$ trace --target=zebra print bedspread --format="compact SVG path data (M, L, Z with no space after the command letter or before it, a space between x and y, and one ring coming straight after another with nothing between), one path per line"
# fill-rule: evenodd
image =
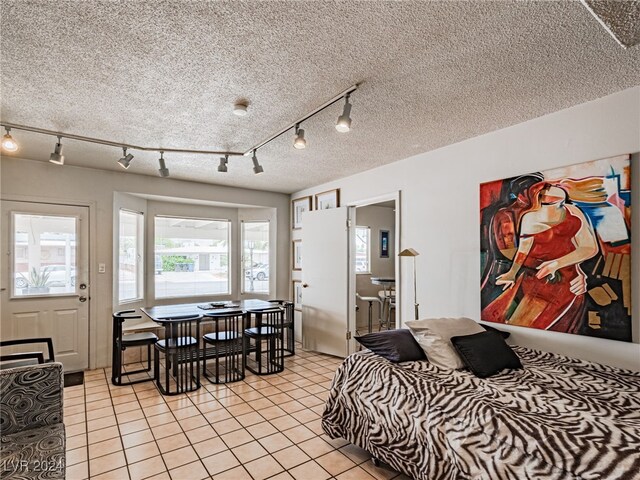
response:
M415 479L433 480L446 479L640 479L640 374L629 371L520 347L514 347L524 366L524 370L506 371L487 379L480 379L465 371L444 371L425 361L394 364L367 351L354 354L346 359L336 373L322 420L324 430L333 438L341 437L367 450L373 455Z

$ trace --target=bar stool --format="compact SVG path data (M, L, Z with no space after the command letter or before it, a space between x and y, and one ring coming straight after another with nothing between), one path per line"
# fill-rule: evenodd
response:
M389 298L389 300L387 312L387 316L385 322L384 322L387 330L391 329L391 325L392 313L393 311L394 316L395 317L396 301L396 300L395 296ZM395 329L395 319L394 317L394 327Z
M123 374L122 370L124 351L129 347L147 346L147 368L133 371L124 372L124 375L133 375L151 371L151 346L158 342L158 338L153 332L144 332L132 334L123 334L123 324L126 320L133 319L140 319L141 315L131 315L136 310L126 310L113 313L112 370L112 375L111 379L113 384L119 386L135 384L154 380L155 375L140 379L123 382L122 379Z
M284 368L283 328L285 310L279 306L271 309L261 310L248 310L246 313L255 315L256 321L256 326L244 329L246 358L245 364L247 369L258 375L264 375L282 372ZM255 341L254 349L255 355L255 359L251 360L251 338ZM263 352L262 342L267 340L267 349ZM266 358L267 359L263 359L263 353Z
M200 389L200 351L199 344L201 315L193 315L154 320L164 326L164 339L160 340L155 344L156 354L154 360L156 375L156 384L161 393L165 395L175 395ZM160 365L160 353L164 354L165 363L164 368L164 385L161 378Z
M245 356L243 331L247 315L245 311L238 310L219 314L214 312L205 314L202 320L213 320L214 326L214 332L206 334L202 337L203 341L203 376L213 383L219 384L239 381L245 378L244 365ZM214 359L215 375L211 376L207 374L207 359L210 355ZM207 345L213 346L213 352L207 351Z
M295 329L294 306L293 302L285 300L269 300L270 303L278 304L285 309L285 316L283 325L284 329L284 345L285 357L289 357L295 355Z
M369 306L368 307L368 333L372 333L372 319L373 303L377 303L379 306L378 320L380 325L382 324L382 315L383 303L381 299L377 297L369 296L362 296L358 293L356 293L356 298L364 302L368 302Z
M386 289L378 291L378 296L382 303L381 324L381 328L383 324L388 325L387 320L390 316L391 312L391 309L395 307L395 287L391 287L387 290L385 286ZM393 307L391 305L393 302Z

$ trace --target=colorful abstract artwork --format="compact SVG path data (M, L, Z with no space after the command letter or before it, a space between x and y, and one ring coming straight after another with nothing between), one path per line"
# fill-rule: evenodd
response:
M480 186L481 258L481 318L485 321L631 342L631 175L630 156L626 155L485 183Z

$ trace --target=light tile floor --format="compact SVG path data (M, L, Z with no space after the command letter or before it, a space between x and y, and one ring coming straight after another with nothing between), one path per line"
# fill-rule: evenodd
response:
M172 397L161 396L153 382L120 387L110 384L110 369L86 371L84 385L65 388L64 408L67 437L67 480L99 479L130 480L153 479L191 480L208 479L250 480L277 479L316 480L333 479L407 479L391 469L375 467L367 452L340 439L332 440L323 432L320 420L333 376L341 359L299 350L295 356L287 358L285 371L276 375L258 376L248 373L244 381L221 385L210 384L205 378L199 391Z

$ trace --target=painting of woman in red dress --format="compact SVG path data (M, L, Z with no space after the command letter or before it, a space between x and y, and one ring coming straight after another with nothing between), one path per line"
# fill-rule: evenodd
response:
M605 261L620 255L620 262L629 260L629 255L614 252L630 252L630 241L620 242L624 234L629 241L630 226L626 223L624 214L630 212L612 205L620 198L631 199L625 195L611 196L609 182L605 177L589 176L581 179L565 178L549 178L548 174L540 173L485 185L481 188L482 218L483 271L481 320L526 327L577 334L584 334L630 341L630 309L624 309L625 282L618 270L613 280L609 271L606 277L591 274L598 271L604 272ZM598 234L596 226L601 226L602 234ZM617 230L618 237L610 237Z

